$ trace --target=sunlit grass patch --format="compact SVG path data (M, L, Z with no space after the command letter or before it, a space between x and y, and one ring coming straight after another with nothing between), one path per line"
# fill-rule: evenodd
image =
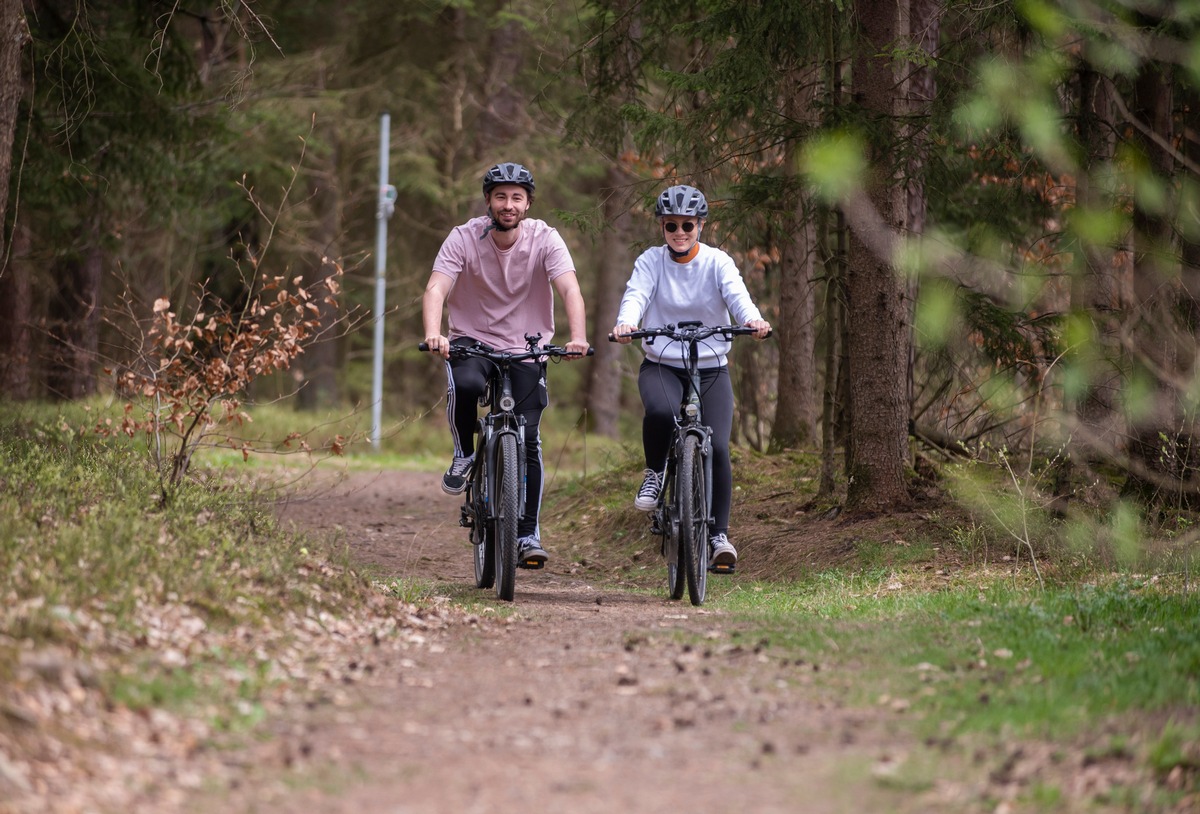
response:
M961 583L938 590L911 590L902 573L828 572L794 585L762 583L743 585L719 595L720 604L736 621L739 638L769 643L769 651L785 662L813 665L819 687L843 703L883 709L933 744L964 739L991 744L1026 741L1069 744L1084 740L1113 747L1112 731L1124 732L1122 744L1162 778L1175 771L1175 785L1184 788L1195 779L1200 761L1200 715L1200 641L1195 622L1200 616L1200 598L1184 580L1127 576L1041 589L1030 574L1022 580L979 571L972 584ZM1035 792L1038 799L1056 797L1050 784Z

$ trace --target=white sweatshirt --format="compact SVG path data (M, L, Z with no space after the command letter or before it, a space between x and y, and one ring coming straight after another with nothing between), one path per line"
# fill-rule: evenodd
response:
M655 328L691 320L710 326L732 324L740 325L762 318L733 259L724 251L700 242L698 254L687 263L675 263L665 245L646 250L637 259L619 308L617 323ZM650 361L684 368L686 348L660 337L651 345L643 339L643 348ZM729 343L718 335L699 345L699 363L702 368L725 366Z

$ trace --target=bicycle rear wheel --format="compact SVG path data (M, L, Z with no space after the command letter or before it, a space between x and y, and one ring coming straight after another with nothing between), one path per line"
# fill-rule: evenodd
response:
M688 435L684 440L679 470L676 474L679 510L679 538L682 565L685 571L689 598L693 605L701 605L705 599L709 558L709 547L704 463L699 440L695 435Z
M494 527L496 594L500 600L513 601L515 590L515 576L518 558L518 523L521 512L516 437L510 433L500 436L497 447L495 493L492 497L496 518Z

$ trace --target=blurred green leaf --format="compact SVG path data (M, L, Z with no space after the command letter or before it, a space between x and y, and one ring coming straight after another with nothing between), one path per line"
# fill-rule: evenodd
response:
M934 346L940 346L946 343L954 331L958 322L955 291L949 286L944 284L928 284L922 287L916 310L915 321L917 331L923 344Z
M800 156L800 170L815 188L818 195L826 201L833 202L845 199L854 190L862 186L862 180L866 167L864 144L856 135L841 132L830 135L823 135L807 142Z

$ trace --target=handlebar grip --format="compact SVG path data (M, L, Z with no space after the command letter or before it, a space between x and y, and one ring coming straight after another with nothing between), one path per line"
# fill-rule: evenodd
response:
M586 356L594 356L595 352L595 348L591 346L590 345L586 353Z
M420 342L418 346L419 351L425 352L429 352L429 345L425 342Z
M607 336L608 341L611 343L615 343L618 341L615 335L610 332Z

